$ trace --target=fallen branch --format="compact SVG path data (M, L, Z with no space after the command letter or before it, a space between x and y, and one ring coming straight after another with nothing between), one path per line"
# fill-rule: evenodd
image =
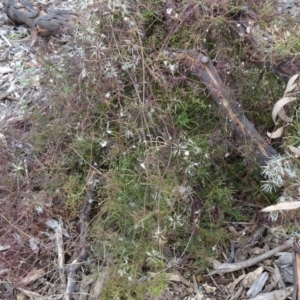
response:
M235 101L231 99L223 83L209 58L202 54L196 51L175 51L168 54L179 60L182 65L190 69L193 74L197 75L206 86L217 104L220 108L222 112L224 112L230 121L233 129L238 137L245 139L253 145L255 154L259 161L260 165L265 165L268 160L272 157L278 155L277 151L269 145L268 145L266 141L257 131L254 126L245 116L241 105Z
M84 197L79 221L79 245L77 253L73 256L77 257L68 265L64 268L64 272L68 274L67 279L67 283L66 290L64 296L64 300L69 300L73 299L72 295L74 291L76 284L76 272L79 267L84 264L88 256L89 250L89 245L86 240L88 233L88 229L92 204L94 197L94 188L96 177L95 173L93 171L87 181L87 190Z
M59 269L62 269L64 267L65 261L64 256L63 237L62 228L63 228L62 224L62 220L60 219L58 223L58 225L56 229L56 241L57 247L58 263ZM61 283L64 287L66 285L66 281L65 274L62 272L59 273L60 277Z

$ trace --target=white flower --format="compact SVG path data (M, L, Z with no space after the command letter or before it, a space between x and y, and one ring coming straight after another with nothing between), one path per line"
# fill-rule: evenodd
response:
M176 187L172 190L174 193L178 193L181 197L182 200L186 200L193 194L193 190L191 186L189 186L181 185Z
M291 166L289 161L287 161L286 163L285 161L284 167L284 171L287 175L288 176L292 179L298 177L296 170Z
M127 128L124 130L124 134L127 139L132 138L130 137L134 137L134 132Z
M104 73L105 73L107 78L114 78L118 76L118 71L116 67L112 65L112 63L108 61L108 63L107 61L104 67Z
M169 64L169 67L168 65L170 72L171 70L171 74L174 75L174 72L176 68L176 65L174 64Z
M15 165L17 164L12 163L13 170L11 171L16 174L19 173L24 170L23 163L24 162L20 161L19 164Z
M171 14L173 10L173 8L167 8L166 12L168 15L172 15Z
M269 215L269 220L270 218L272 222L275 222L278 218L278 212L276 211L272 212L270 212Z
M104 140L103 140L101 141L100 142L100 146L103 148L107 146L108 142Z
M271 193L274 189L275 192L276 188L276 185L270 181L264 181L262 182L263 184L261 188L263 189L261 190L267 193Z
M166 241L166 239L164 235L163 236L163 231L164 233L165 229L164 230L160 230L160 228L158 227L154 235L153 236L154 239L158 240L159 244L164 244Z
M79 142L83 142L84 141L84 137L81 135L76 134L76 138Z
M200 165L199 163L190 163L185 170L185 173L191 176L195 175L195 171L197 170Z
M172 152L174 156L179 156L186 151L188 147L187 146L186 144L178 144L174 143L172 148L173 150Z
M283 203L288 201L285 200L287 200L285 196L283 195L280 197L279 198L277 201L279 203Z
M175 213L173 216L168 216L168 219L170 223L170 227L172 227L174 231L178 225L178 227L179 227L184 225L182 221L182 216Z
M197 155L201 153L202 151L202 149L196 146L194 146L193 149L194 154Z
M106 130L107 133L110 134L113 132L109 129L109 123L107 123Z
M158 262L160 260L164 259L163 255L159 254L161 253L157 251L158 250L152 249L151 252L146 251L146 253L148 256L147 260L150 261L154 262Z
M294 231L290 236L289 241L288 239L288 243L293 244L295 241L300 247L300 233L296 231Z

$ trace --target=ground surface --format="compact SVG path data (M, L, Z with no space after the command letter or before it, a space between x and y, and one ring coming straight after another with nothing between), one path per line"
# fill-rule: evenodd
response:
M96 221L99 214L105 220L101 237L107 246L100 246L98 242L92 242L91 255L84 258L88 263L80 265L73 299L99 299L105 281L121 283L105 290L105 299L245 299L248 290L248 298L255 299L257 294L264 299L285 299L290 296L293 282L291 253L288 249L277 255L283 259L272 256L257 262L243 271L222 275L204 276L203 268L199 273L199 252L190 250L185 240L192 240L197 250L202 240L194 238L194 232L205 237L204 233L197 227L206 216L201 210L206 202L185 184L187 173L180 180L173 175L183 167L179 163L172 165L170 153L181 154L187 162L188 143L181 148L173 144L169 154L167 136L155 136L156 145L143 150L147 155L134 154L129 159L125 156L139 144L140 137L133 142L137 129L130 126L135 122L135 115L142 115L140 106L134 106L132 91L126 86L119 89L119 79L111 82L103 77L102 82L110 87L102 91L101 110L110 100L110 93L118 92L118 100L112 105L115 110L120 105L122 114L116 116L109 109L110 123L105 121L101 128L107 135L98 139L98 148L103 142L113 145L105 155L109 158L114 155L114 137L109 126L121 128L117 142L125 144L117 163L119 169L114 169L111 162L101 165L103 158L89 162L97 177L97 181L101 181L103 172L110 170L117 173L105 178L106 190L95 196L99 201L92 217ZM74 173L65 171L57 158L52 160L49 150L63 153L69 144L77 151L76 145L69 142L71 133L63 135L64 142L55 146L55 141L38 151L29 140L32 128L49 127L48 134L61 135L57 128L75 128L80 150L86 141L81 139L81 127L98 123L97 119L82 118L77 128L75 123L67 122L75 114L72 110L70 115L54 118L56 124L64 126L58 127L47 121L43 122L53 109L51 97L58 94L58 88L65 93L70 92L58 84L59 79L48 75L49 60L59 72L65 68L65 57L76 57L82 51L70 36L52 37L48 40L39 39L33 48L29 48L30 41L17 41L28 35L26 28L9 23L2 12L0 18L1 29L0 48L0 120L1 206L0 268L1 284L0 292L3 299L62 299L70 281L68 270L63 274L59 269L66 266L59 264L59 248L65 253L66 265L72 265L76 248L84 249L85 231L78 228L85 217L80 214L83 201L89 189L75 190L79 185ZM213 233L211 238L215 246L210 246L201 255L213 256L225 263L233 254L235 263L245 261L283 245L288 237L276 225L273 233L268 226L272 227L266 217L254 216L252 222L232 221L222 224L226 238L219 238L220 232ZM136 176L142 176L146 164L153 171L152 184L158 187L163 180L179 181L162 195L161 199L177 198L192 205L186 216L192 233L186 238L187 233L178 234L181 230L181 219L175 220L177 208L167 208L175 212L170 227L174 226L174 233L164 233L160 228L159 217L163 218L156 204L148 209L156 213L146 218L144 214L150 204L143 204L143 213L134 210L137 202L129 199L140 192L136 184L130 185ZM150 241L146 246L147 254L137 260L146 261L143 265L144 276L138 275L135 285L153 291L143 295L126 292L125 276L129 287L133 270L128 268L128 261L138 256L136 248L128 254L125 249L126 237L130 236L130 231L147 227L147 218L159 225L148 234L135 232L141 241L144 236ZM125 209L110 206L108 211L115 211L111 222L104 200L110 192L116 199L126 192L127 206L131 207L128 213L134 221L134 228L127 231L117 224L119 219L126 219ZM73 212L71 205L65 207L61 202L68 197L68 189L55 189L68 177L69 190L78 191L79 204ZM85 6L91 7L91 3L76 1L56 1L54 7L84 11L88 20L89 13ZM186 115L181 112L173 129L168 123L165 130L177 137L180 125L185 124ZM157 121L150 116L146 125L138 123L149 131L142 144L156 134L156 126L150 126ZM89 89L80 84L86 76L78 63L77 85L87 94ZM156 78L170 80L164 73L149 64L149 72ZM154 109L161 110L153 99L154 89L147 96L144 105L153 105ZM213 220L222 218L222 214L215 204L209 217ZM64 97L63 107L77 105L79 91L69 102ZM186 73L181 73L170 85L170 91L186 77ZM298 14L297 5L283 5L280 9L286 8L293 16ZM80 152L81 160L75 163L78 170L86 163L86 156ZM159 174L168 163L175 170L169 178L167 171ZM205 184L199 178L192 188L204 190ZM249 292L249 288L262 281L264 290L257 288L256 292ZM118 173L120 169L120 177L128 179L124 185L117 185ZM119 256L122 262L115 273L111 272ZM91 178L86 175L81 186L90 186ZM155 248L155 238L158 242L160 253L149 250L151 245ZM93 227L91 231L92 240L101 235ZM140 168L136 173L131 163L136 159ZM185 242L177 248L175 240L179 236ZM249 203L248 211L254 212L259 204L254 203L252 208ZM209 165L217 174L218 161ZM105 247L111 251L119 251L117 255L107 254ZM139 79L131 78L137 91ZM218 138L216 133L209 141L212 145ZM163 239L168 239L167 248L162 246ZM61 167L61 178L54 170ZM176 117L176 108L168 116ZM163 124L167 114L159 117ZM141 195L151 194L150 199L156 193L152 191ZM229 238L233 241L234 247L230 249ZM114 240L119 241L116 247L111 246ZM89 106L100 110L94 102ZM234 208L238 207L239 200L234 202ZM282 223L294 222L294 218L288 220ZM133 101L122 102L124 97ZM163 270L164 279L158 278ZM63 229L58 225L61 217ZM163 104L164 110L168 110L167 105ZM41 166L48 172L41 172ZM151 186L147 181L143 186ZM175 91L172 100L176 101ZM159 159L155 156L160 150ZM217 184L211 179L211 185ZM119 215L119 209L125 213ZM260 295L267 292L274 294ZM189 97L188 93L181 96ZM46 175L49 179L46 185Z

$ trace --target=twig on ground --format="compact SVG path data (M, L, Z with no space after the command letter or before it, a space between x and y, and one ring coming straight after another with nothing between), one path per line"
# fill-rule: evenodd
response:
M58 225L56 229L56 236L57 248L58 262L59 270L62 270L64 266L65 262L64 257L63 236L62 231L62 221L60 218ZM65 287L66 282L66 278L64 273L62 272L60 272L60 277L62 285L64 285Z
M7 43L9 47L12 47L12 45L6 37L1 33L0 34L1 38Z
M216 274L223 274L232 272L246 268L250 267L257 264L262 261L271 257L278 252L284 251L292 247L291 243L286 243L269 251L256 257L250 259L246 261L235 263L230 264L226 263L219 265L216 270L213 271L209 274L205 276L208 276Z
M64 268L64 272L68 273L67 280L67 285L66 290L64 296L64 300L72 300L72 295L74 291L76 283L76 272L79 267L84 264L87 258L89 250L89 246L86 240L87 236L91 210L94 197L94 189L96 178L96 173L92 170L89 177L87 180L87 190L84 197L81 211L79 221L79 241L78 250L74 256L77 256L69 265Z

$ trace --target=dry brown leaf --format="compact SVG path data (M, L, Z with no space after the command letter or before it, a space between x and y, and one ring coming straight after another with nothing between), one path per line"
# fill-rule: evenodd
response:
M234 281L227 285L227 287L229 294L233 294L236 287L240 282L240 281L244 279L246 275L244 274L242 275L241 275L236 279Z
M292 76L289 80L285 91L284 94L285 95L290 92L294 90L294 89L297 85L298 84L294 84L295 80L299 77L299 74L296 74Z
M253 284L254 282L258 280L258 279L261 275L264 269L263 267L258 267L257 269L252 272L248 273L245 279L243 280L242 285L246 288L250 288Z
M289 122L292 122L292 118L287 116L285 110L282 108L278 113L279 119L280 117L283 121L291 123Z
M16 296L16 300L27 300L28 299L26 295L22 293L18 293Z
M181 282L187 286L189 286L193 287L193 283L190 282L186 279L178 272L173 272L175 273L168 273L167 275L167 279L171 281L180 282ZM151 276L153 276L152 274L156 275L155 274L155 273L150 272L147 274L151 274Z
M296 147L292 146L288 146L288 149L294 154L298 156L300 156L300 149Z
M261 212L270 212L282 210L291 210L300 208L300 201L292 201L294 202L289 202L279 203L275 205L272 205L262 209Z
M265 253L265 249L257 247L253 247L255 248L250 249L250 251L249 251L251 254L260 255L264 253Z
M17 289L20 291L30 299L42 299L42 296L39 294L35 292L29 290L23 289L25 288L18 287ZM27 297L26 299L28 299Z
M203 286L204 289L207 294L214 294L216 291L216 287L211 286L206 283L204 283Z
M41 65L35 61L31 61L29 62L25 62L25 66L26 68L35 67L40 67Z
M26 276L22 278L19 282L22 285L26 285L35 281L40 278L44 273L45 275L45 270L43 269L33 269L33 270L29 272Z
M272 139L278 138L282 136L284 128L283 126L281 127L278 128L278 129L271 133L269 132L267 132L267 136Z
M287 104L292 102L296 100L296 97L283 97L275 103L272 113L272 118L275 124L276 124L276 120L277 116L278 116L284 120L284 121L289 122L291 122L284 119L286 115L284 110L284 106ZM289 121L291 119L287 117ZM283 119L282 117L283 115ZM284 111L281 111L282 110Z

